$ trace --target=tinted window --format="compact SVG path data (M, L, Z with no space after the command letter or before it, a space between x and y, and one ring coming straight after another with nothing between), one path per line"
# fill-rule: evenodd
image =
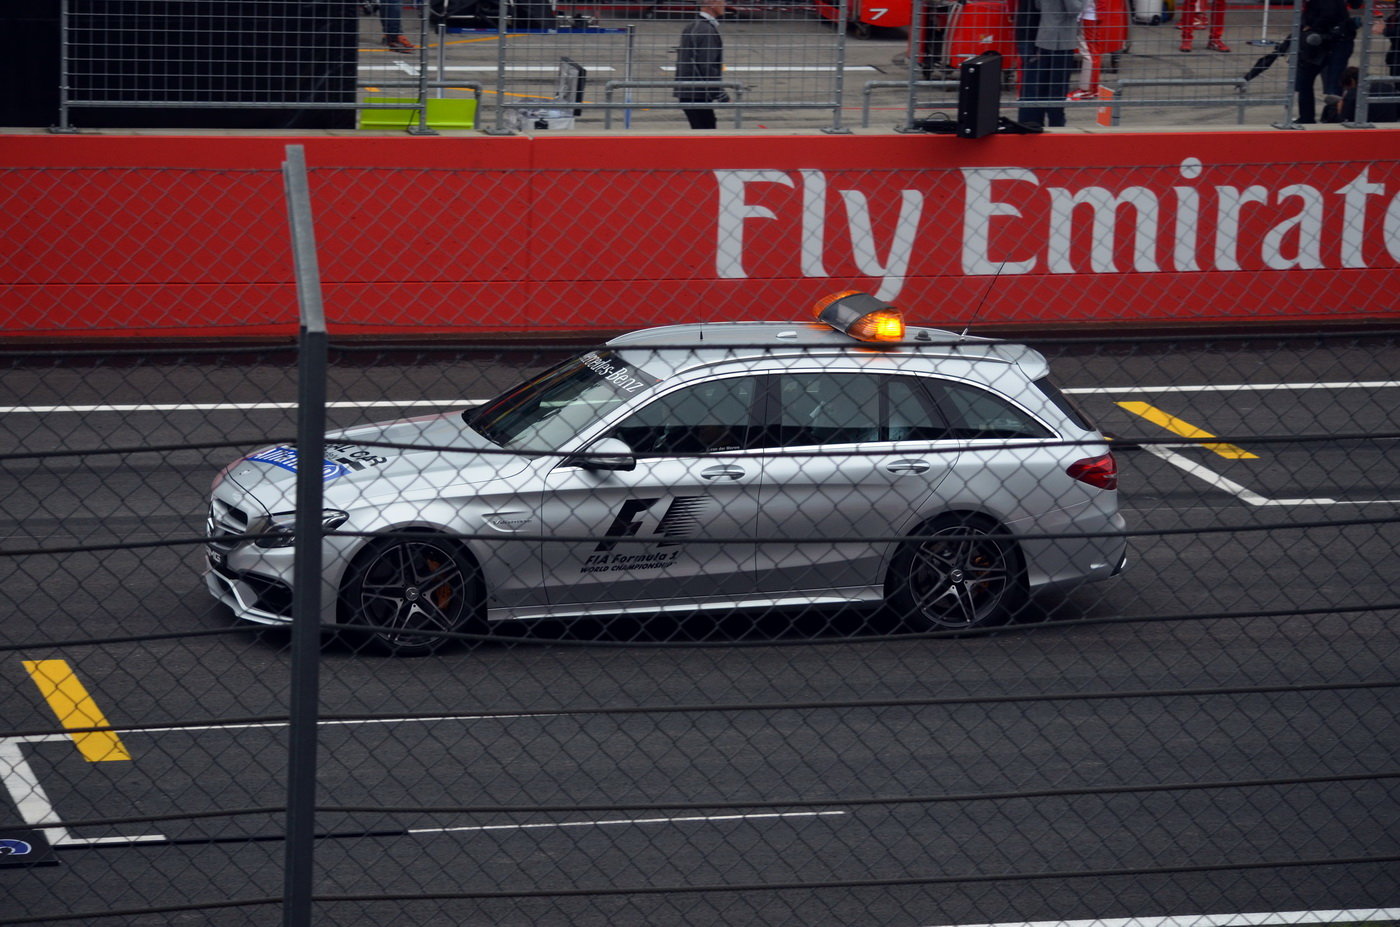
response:
M942 394L940 398L948 413L953 437L973 439L978 438L994 438L1009 439L1053 437L1050 431L1030 416L1000 397L986 390L963 384L943 382L938 385Z
M595 351L559 364L475 410L465 413L464 420L472 427L500 445L528 452L556 451L579 433L604 417L616 407L660 382L658 378L629 363L613 351Z
M881 439L880 416L879 377L856 374L816 374L785 374L779 378L778 446L784 447L877 441Z
M1070 421L1083 430L1092 431L1097 429L1073 400L1066 395L1047 378L1042 378L1034 381L1036 385L1056 407L1060 409Z
M766 435L762 446L787 447L893 441L929 441L949 438L949 429L944 417L919 379L905 376L813 373L777 376L778 410L776 427Z
M887 441L929 441L945 439L950 437L948 424L931 400L922 382L911 377L886 377L887 385Z
M660 398L637 411L613 430L612 435L627 443L635 453L671 456L681 456L742 449L748 446L752 407L757 381L753 376L713 381L683 388Z

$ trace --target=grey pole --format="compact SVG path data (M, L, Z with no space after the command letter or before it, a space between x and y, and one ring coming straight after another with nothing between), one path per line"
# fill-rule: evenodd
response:
M294 582L289 711L289 742L283 911L283 927L309 927L311 921L317 762L317 733L322 581L321 547L327 341L303 146L288 145L283 169L288 205L300 317Z

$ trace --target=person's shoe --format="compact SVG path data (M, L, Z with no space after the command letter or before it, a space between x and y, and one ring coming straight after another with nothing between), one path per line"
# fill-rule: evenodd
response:
M1213 38L1208 41L1208 50L1225 53L1231 52L1230 47L1224 43L1223 39Z
M412 52L417 48L406 37L401 35L385 35L383 39L383 44L392 52L407 54Z
M1178 50L1183 53L1188 53L1192 51L1192 42L1191 37L1188 35L1184 37Z

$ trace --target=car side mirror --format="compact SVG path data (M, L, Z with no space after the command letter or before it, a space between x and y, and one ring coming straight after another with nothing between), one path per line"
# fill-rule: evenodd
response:
M614 437L604 437L595 442L584 451L567 459L566 464L579 466L585 469L599 471L630 471L636 468L636 459L631 448L623 441Z

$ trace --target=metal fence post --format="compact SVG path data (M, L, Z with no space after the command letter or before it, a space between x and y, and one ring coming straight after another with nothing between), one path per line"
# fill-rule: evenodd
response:
M425 8L420 15L419 25L418 68L416 94L418 106L418 120L416 125L410 125L407 130L410 135L437 135L438 133L429 126L427 113L429 80L428 73L429 66L428 57L428 12Z
M497 47L496 92L495 118L493 126L486 129L487 134L501 135L513 134L513 130L506 128L506 108L504 104L506 97L506 85L505 78L507 63L507 20L509 8L507 0L499 0L498 8L497 31L498 38Z
M289 144L283 168L288 205L300 317L294 582L289 720L289 742L283 911L283 927L308 927L311 915L317 763L317 736L322 584L322 510L327 341L303 147Z
M850 0L840 0L838 11L839 20L836 31L835 66L835 104L833 108L833 125L823 130L830 134L849 134L850 130L844 127L842 122L844 101L846 50L846 45L849 23L847 19Z
M1365 0L1361 14L1359 61L1355 108L1352 121L1346 125L1355 128L1374 128L1373 124L1368 121L1370 88L1369 79L1371 67L1372 30L1375 8L1374 0Z
M50 129L55 133L76 133L76 129L70 123L70 98L71 84L69 46L71 23L69 0L62 0L60 7L60 24L59 47L60 62L59 75L59 124Z
M910 37L908 56L908 91L905 101L905 116L903 124L897 131L906 132L914 132L914 128L917 98L917 82L926 77L921 59L924 49L923 44L926 31L925 16L929 13L925 0L915 0L911 5L911 16Z
M1300 127L1294 118L1298 70L1298 57L1301 51L1302 41L1301 27L1302 23L1302 3L1297 3L1294 7L1291 19L1291 39L1289 53L1287 57L1288 73L1285 91L1285 106L1283 123L1274 124L1274 128L1295 129Z

